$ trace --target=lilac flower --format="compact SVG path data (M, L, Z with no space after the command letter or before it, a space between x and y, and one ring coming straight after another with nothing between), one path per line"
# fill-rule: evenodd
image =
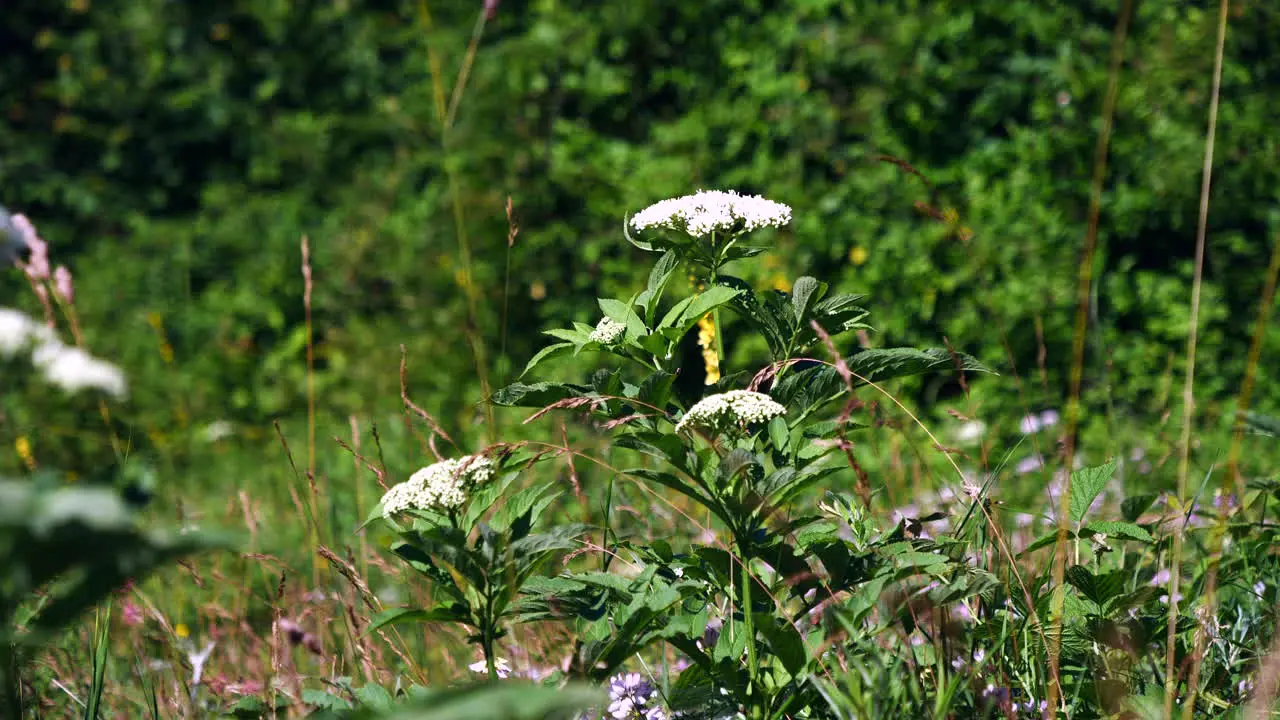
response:
M1020 474L1025 474L1033 472L1044 467L1044 460L1042 456L1038 454L1034 454L1020 460L1015 467L1016 471Z
M1149 582L1149 586L1160 586L1168 584L1171 576L1170 569L1164 568L1156 572Z
M712 619L706 625L702 638L696 641L697 647L705 652L716 645L720 635L723 623L720 619Z
M1259 581L1253 585L1252 589L1255 594L1260 596L1264 595L1266 589L1266 585L1263 581Z
M609 716L617 720L667 720L667 713L657 702L657 693L655 688L637 672L616 675L609 681L610 703L607 709Z
M985 658L985 651L981 648L979 648L974 651L973 656L973 660L975 664L981 664Z
M1040 418L1036 415L1030 414L1021 419L1019 430L1022 434L1027 435L1038 433L1042 427Z
M1038 419L1042 429L1054 426L1059 422L1060 416L1057 410L1053 409L1047 409L1041 413Z
M1141 447L1136 447L1131 450L1129 458L1133 462L1139 462L1145 459L1146 455L1145 449Z
M500 0L485 0L483 8L486 20L493 20L496 16L497 11Z

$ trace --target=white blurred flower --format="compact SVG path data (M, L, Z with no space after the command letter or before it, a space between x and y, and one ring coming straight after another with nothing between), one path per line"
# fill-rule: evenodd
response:
M786 413L784 407L765 394L747 390L735 390L706 397L690 408L676 425L677 433L689 428L697 428L713 430L727 424L745 425L763 422Z
M235 429L233 424L226 420L218 420L208 424L203 430L202 434L205 442L212 444L231 436L234 435Z
M406 481L391 488L382 498L383 516L389 518L395 514L411 508L430 509L448 509L457 508L465 502L467 491L489 481L494 473L493 463L484 456L471 455L462 458L441 461L417 471Z
M792 208L759 196L744 196L732 191L700 191L694 194L661 201L637 213L631 220L632 227L638 231L654 228L681 230L696 238L706 237L714 233L734 234L751 231L763 227L780 227L790 223Z
M0 357L11 358L23 350L32 349L44 345L58 342L52 330L47 326L34 320L25 314L12 309L0 308Z
M966 422L960 425L956 430L954 435L956 442L965 445L972 445L977 443L982 439L986 432L987 426L984 422L975 420Z
M37 347L32 356L33 362L40 371L46 381L67 391L73 393L88 389L97 389L119 398L127 395L127 384L123 372L116 366L92 356L82 349L51 342Z
M590 341L605 344L611 344L616 342L621 339L626 329L626 325L609 317L605 317L600 320L595 329L589 336Z
M505 679L509 677L511 673L511 667L507 659L501 658L495 658L494 663L495 671L499 679ZM483 659L468 666L468 669L476 673L487 674L488 670L487 662Z

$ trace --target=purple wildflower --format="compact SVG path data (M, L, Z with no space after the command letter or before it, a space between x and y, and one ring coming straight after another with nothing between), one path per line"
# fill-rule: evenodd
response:
M1020 474L1025 474L1033 472L1044 467L1044 460L1042 456L1038 454L1034 454L1020 460L1015 467L1016 471Z
M616 720L667 720L667 713L656 701L657 690L637 672L616 675L609 681L610 702L608 709L608 715Z
M1038 433L1041 428L1041 419L1036 415L1030 414L1021 419L1019 429L1022 434L1027 435Z
M1040 414L1038 419L1042 429L1054 426L1059 422L1060 416L1057 410L1053 409L1047 409Z

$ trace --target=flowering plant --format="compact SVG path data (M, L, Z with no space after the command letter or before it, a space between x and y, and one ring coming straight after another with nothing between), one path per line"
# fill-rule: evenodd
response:
M630 218L628 238L641 249L660 253L643 291L631 297L600 299L601 322L547 332L559 340L536 354L525 368L526 377L551 360L591 351L623 360L623 368L599 370L587 384L518 381L493 396L498 404L586 413L612 434L612 448L638 464L617 471L617 478L651 485L694 502L717 522L703 533L726 541L696 542L679 551L664 539L641 543L619 540L607 550L601 572L571 572L532 581L526 588L525 617L574 621L582 634L569 671L602 683L651 645L664 641L682 652L691 664L669 688L666 699L680 717L803 718L822 700L812 680L830 661L820 650L829 634L867 622L885 584L923 573L962 579L975 589L992 580L931 541L907 535L903 526L884 531L856 512L793 513L820 483L856 488L865 501L870 488L851 455L852 393L860 385L923 372L984 369L970 357L944 350L878 349L842 357L837 350L838 337L865 326L857 295L830 294L828 285L808 276L794 281L791 292L760 291L726 272L728 264L765 252L744 242L756 230L786 226L791 208L766 199L723 192L704 192L656 204ZM709 349L718 371L727 364L719 311L735 312L745 330L763 338L771 356L749 376L731 368L712 381L705 397L681 397L674 382L680 372L678 345L696 325L716 342ZM703 287L659 312L670 282L684 268L701 279ZM653 711L652 695L615 694L614 708L640 718ZM856 503L834 493L823 507L852 509ZM609 570L615 555L631 569L625 577ZM651 239L632 238L630 230L657 234ZM724 621L719 633L707 633L718 618Z
M508 453L493 458L478 454L436 462L412 474L409 479L390 488L365 524L380 522L395 534L390 550L431 582L434 604L426 608L403 607L386 610L371 623L372 629L405 622L441 622L462 625L473 630L468 639L480 646L487 675L494 680L506 674L494 644L506 634L506 623L519 615L518 597L526 584L557 554L574 549L586 526L578 524L560 525L540 533L531 532L544 511L560 493L550 484L540 484L506 495L530 458Z

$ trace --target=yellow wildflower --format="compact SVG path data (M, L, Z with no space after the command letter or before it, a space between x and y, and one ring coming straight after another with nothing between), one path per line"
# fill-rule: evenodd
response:
M854 266L859 266L865 263L868 259L869 253L864 247L856 246L849 251L849 260Z
M17 437L15 444L15 448L19 457L28 470L33 471L37 468L30 441L25 435Z
M784 276L780 274L775 274L772 280L772 287L776 290L783 292L790 292L792 288L792 283Z
M183 623L179 623L174 626L174 632L177 637L184 639L190 637L190 631L187 625Z
M720 375L719 357L714 346L716 333L712 316L709 312L698 321L698 343L701 348L704 361L705 377L705 385L712 385L719 381Z

